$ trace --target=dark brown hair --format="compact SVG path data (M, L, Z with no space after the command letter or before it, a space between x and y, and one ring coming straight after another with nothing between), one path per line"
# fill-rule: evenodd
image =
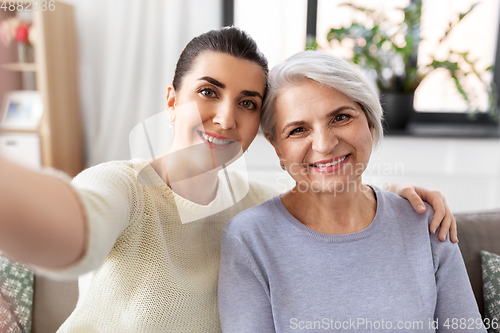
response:
M256 43L249 34L236 27L225 27L219 30L212 30L192 39L186 46L181 54L177 63L173 80L173 86L175 90L180 90L182 79L192 68L194 60L204 51L212 51L224 53L238 58L248 60L254 62L260 66L264 72L267 81L267 75L269 71L268 66L268 62L266 58L258 48ZM267 82L266 87L265 91L267 91Z

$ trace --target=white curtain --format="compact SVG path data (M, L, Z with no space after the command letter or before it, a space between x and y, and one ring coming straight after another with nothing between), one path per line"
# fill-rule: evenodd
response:
M128 135L132 128L141 121L165 109L166 89L172 80L176 62L181 51L190 39L204 32L221 27L222 4L219 0L62 0L73 5L76 22L79 66L80 102L84 126L86 149L86 165L91 166L111 160L130 159Z

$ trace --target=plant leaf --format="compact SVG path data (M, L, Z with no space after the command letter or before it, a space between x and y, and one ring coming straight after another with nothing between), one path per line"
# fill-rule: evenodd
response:
M474 8L480 3L476 3L472 5L467 12L459 14L459 21L460 21L467 15L474 10Z

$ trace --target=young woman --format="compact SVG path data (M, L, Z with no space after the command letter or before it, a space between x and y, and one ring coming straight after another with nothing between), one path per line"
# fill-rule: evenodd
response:
M31 264L41 273L60 278L79 276L80 297L76 308L59 332L220 332L217 304L217 279L220 256L220 241L223 228L234 215L275 195L274 190L251 182L242 201L233 200L245 180L239 176L218 171L247 149L258 131L261 109L266 92L267 61L247 34L236 28L225 28L203 34L193 39L186 47L178 61L172 86L168 88L167 102L168 116L174 127L174 139L169 154L150 163L140 160L122 161L106 163L85 170L69 183L65 178L27 171L0 158L0 250L15 259ZM441 225L443 239L451 228L451 238L456 237L454 220L439 193L402 185L395 190L412 201L415 208L423 204L417 193L441 214L432 225L433 229Z

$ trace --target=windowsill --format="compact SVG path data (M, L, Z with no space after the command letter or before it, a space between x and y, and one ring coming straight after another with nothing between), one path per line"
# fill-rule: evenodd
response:
M500 138L500 128L498 125L480 124L455 124L433 123L420 123L414 122L409 124L405 130L391 130L386 133L387 136L401 136L424 137L447 138Z
M500 138L500 125L496 122L487 114L479 114L474 119L470 119L467 114L461 113L435 113L413 112L411 116L410 121L405 130L395 130L385 131L387 136L401 136L424 137L451 138Z

